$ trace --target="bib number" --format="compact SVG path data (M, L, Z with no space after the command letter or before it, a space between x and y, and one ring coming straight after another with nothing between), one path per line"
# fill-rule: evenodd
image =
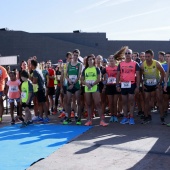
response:
M69 79L70 79L73 84L77 78L77 75L69 75Z
M155 79L147 79L146 82L147 85L156 85L157 84L157 80Z
M116 82L116 78L114 77L108 77L107 84L115 84Z
M96 81L92 80L86 80L86 83L90 85L91 85Z
M61 75L57 75L57 80L60 80Z
M121 82L121 88L131 88L131 82Z
M21 93L21 97L22 99L26 98L26 93L24 92Z
M10 86L9 89L10 92L18 92L18 86Z

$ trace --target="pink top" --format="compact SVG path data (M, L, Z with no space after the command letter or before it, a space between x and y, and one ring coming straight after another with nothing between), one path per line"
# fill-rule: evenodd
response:
M6 84L9 86L8 95L8 97L11 99L15 99L20 98L20 94L19 85L21 84L20 80L13 81L9 80L9 82L8 80Z
M136 62L132 61L130 62L126 62L124 61L120 63L120 74L121 72L120 81L123 82L127 82L131 81L132 84L136 82L135 78L136 76Z

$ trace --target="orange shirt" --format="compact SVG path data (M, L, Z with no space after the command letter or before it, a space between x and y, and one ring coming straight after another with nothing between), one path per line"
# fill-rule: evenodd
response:
M19 87L21 83L20 80L13 81L10 80L8 81L7 82L8 87L9 85L8 96L10 99L15 99L20 98L20 92Z
M51 76L55 76L55 72L54 69L50 68L49 67L48 72L49 74L47 75ZM49 77L49 80L48 87L54 87L54 79L50 79Z
M9 77L8 76L6 69L2 66L0 66L0 91L4 91L5 83L5 79Z

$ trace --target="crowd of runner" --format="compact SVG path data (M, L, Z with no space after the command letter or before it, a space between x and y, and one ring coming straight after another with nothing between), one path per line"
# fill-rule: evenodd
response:
M24 127L35 122L46 123L50 122L50 115L57 115L58 119L62 120L63 125L72 124L73 118L76 125L82 125L82 118L87 118L85 125L89 126L93 124L93 118L98 115L100 119L99 125L104 126L108 126L108 124L105 120L106 113L110 118L109 122L116 122L120 121L121 124L135 125L134 114L134 109L137 108L137 115L140 116L142 124L146 124L152 121L151 109L156 109L160 115L160 124L170 126L165 120L168 112L170 91L169 67L170 61L170 52L166 52L160 51L158 54L158 60L154 59L154 53L151 49L144 52L133 52L132 50L125 46L114 54L109 56L107 59L102 57L101 55L96 56L92 54L84 57L82 62L80 55L80 51L76 49L72 52L67 52L65 59L60 59L57 64L54 64L49 60L45 62L38 62L36 56L29 58L28 61L21 61L20 70L14 69L12 72L9 67L0 66L0 123L3 122L3 116L4 108L3 101L8 99L11 117L11 125L15 124L17 120L23 121L21 127ZM17 115L15 118L14 114L15 106L17 109ZM30 110L33 106L33 117Z

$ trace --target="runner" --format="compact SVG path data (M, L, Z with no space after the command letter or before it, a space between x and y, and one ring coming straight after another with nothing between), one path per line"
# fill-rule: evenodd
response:
M16 73L14 71L10 71L9 75L10 79L11 80L8 80L6 84L7 84L7 89L6 89L8 93L7 92L9 100L7 101L10 103L10 107L11 121L11 125L14 125L15 124L14 113L14 103L16 100L17 104L17 105L20 109L20 84L21 84L20 80L16 79ZM19 116L21 120L23 120L22 115L23 114L19 112Z
M104 80L107 80L103 82L105 82L105 84L103 90L106 94L108 97L109 103L109 107L111 114L110 122L118 122L117 115L118 109L117 107L118 97L120 93L121 92L117 92L116 87L116 82L117 70L117 66L114 64L116 63L114 57L114 55L110 55L108 59L109 61L108 66L105 67L107 68L104 68L102 72L104 75Z
M69 64L68 62L67 69L66 78L68 83L67 84L67 107L68 118L62 122L64 123L62 124L66 125L71 123L71 99L73 94L75 94L75 97L77 102L78 108L75 112L76 123L77 125L81 125L81 116L80 93L80 81L79 81L81 73L82 68L82 64L78 62L78 58L80 54L80 51L77 49L76 48L73 52L73 58L71 62ZM78 110L78 115L76 115L77 111ZM77 116L79 117L76 117Z
M33 123L32 119L31 110L30 112L31 103L33 95L33 87L32 83L29 79L29 75L27 71L25 70L23 70L20 75L21 75L21 78L23 82L21 86L21 99L22 107L24 108L25 114L25 119L22 124L21 127L24 127L28 125Z
M165 124L163 112L162 97L162 90L161 85L164 79L165 75L165 73L160 63L157 61L153 59L154 55L154 52L151 50L147 50L145 53L145 60L141 66L141 74L143 77L143 87L145 95L145 108L144 115L145 113L144 121L143 119L142 124L144 124L149 123L152 119L150 109L151 111L151 104L149 104L149 102L156 94L156 100L159 107L160 116L161 122L163 125Z
M37 69L37 64L38 64L36 60L31 60L31 68L33 71L33 82L32 80L33 85L34 95L37 97L39 109L39 121L44 121L42 122L47 123L49 122L48 113L48 109L46 104L45 89L45 84L42 72L40 71L42 70ZM45 116L46 116L43 120L43 112L45 112Z
M101 103L100 95L98 85L97 85L100 81L100 71L99 69L95 67L95 58L91 55L87 57L86 62L86 66L82 73L82 77L81 80L82 82L85 86L85 96L87 108L88 116L88 121L84 124L87 126L93 125L92 124L92 100L94 100L94 102L96 109L97 109L100 116L101 122L100 120L100 124L101 126L105 126L109 125L104 121L104 115L102 114Z
M63 64L63 68L61 72L60 85L61 83L61 89L60 91L63 96L64 94L63 105L63 109L58 117L61 118L67 119L68 117L68 113L66 113L67 99L67 81L66 77L67 69L67 64L72 61L73 54L71 52L67 52L66 56L66 60Z
M6 83L8 80L8 75L6 69L2 66L0 64L0 124L2 121L2 116L4 112L3 99L4 93L7 93L5 87L6 87Z
M124 117L120 123L122 124L126 124L128 123L131 125L135 124L134 117L133 118L134 110L134 95L135 93L139 93L140 75L139 73L140 69L138 63L132 60L132 50L127 48L125 52L125 61L120 62L120 63L118 66L116 82L117 91L120 92L121 92L122 98L122 103L123 107ZM128 104L126 103L129 103L129 111L128 108ZM128 115L128 110L129 112L129 116ZM119 83L120 81L121 85ZM130 116L130 119L129 117Z

